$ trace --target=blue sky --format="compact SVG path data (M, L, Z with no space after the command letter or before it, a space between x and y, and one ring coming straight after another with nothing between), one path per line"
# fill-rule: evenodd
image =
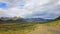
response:
M55 18L59 16L60 16L60 0L0 0L0 17L12 17L16 16L20 17L18 16L25 18L46 18L50 19L51 18Z
M5 3L1 2L0 3L0 8L6 8L7 7Z

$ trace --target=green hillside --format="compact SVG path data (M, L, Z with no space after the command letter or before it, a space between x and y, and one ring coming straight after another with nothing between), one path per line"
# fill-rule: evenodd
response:
M45 23L45 25L50 26L60 27L60 17L59 17L55 19L54 19L51 21Z

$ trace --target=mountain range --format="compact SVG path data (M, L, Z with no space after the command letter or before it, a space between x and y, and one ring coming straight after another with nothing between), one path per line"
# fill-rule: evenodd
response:
M9 18L11 17L1 17L0 20L0 22L46 22L51 20L52 19L48 19L40 18L27 18L15 17Z
M52 19L48 19L40 18L28 18L24 20L28 21L37 22L46 22L51 20Z

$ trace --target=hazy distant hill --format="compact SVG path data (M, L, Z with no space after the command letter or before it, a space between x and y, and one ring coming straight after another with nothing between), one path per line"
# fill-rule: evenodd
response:
M5 17L1 17L0 20L0 22L31 22L29 21L34 22L46 22L51 20L52 19L48 19L40 18L28 18L24 19L26 18L16 17L11 17L13 18Z
M26 21L38 22L46 22L52 20L50 19L39 18L27 18Z
M0 20L0 22L25 22L25 20L23 18L19 17L11 17L13 18L7 17L1 17Z

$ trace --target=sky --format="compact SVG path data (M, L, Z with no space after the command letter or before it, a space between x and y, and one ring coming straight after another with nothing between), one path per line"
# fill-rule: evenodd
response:
M0 0L0 17L14 17L14 16L26 18L49 18L47 19L55 18L59 16L60 16L60 0Z

